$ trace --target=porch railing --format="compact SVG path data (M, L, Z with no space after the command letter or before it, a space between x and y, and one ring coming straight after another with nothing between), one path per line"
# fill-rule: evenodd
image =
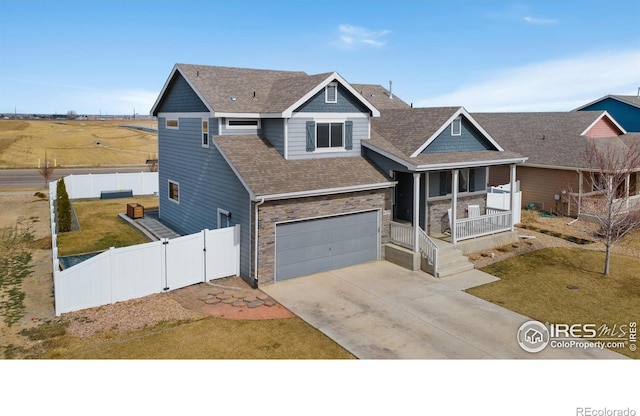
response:
M458 241L497 233L500 232L511 230L511 212L492 208L486 208L486 215L455 220L456 232L456 238Z
M412 250L414 249L414 231L413 226L394 222L390 222L390 241L393 243ZM434 275L437 275L438 251L438 247L434 241L427 235L425 231L418 227L419 237L419 250L422 256L426 259L428 263L432 265L434 270Z

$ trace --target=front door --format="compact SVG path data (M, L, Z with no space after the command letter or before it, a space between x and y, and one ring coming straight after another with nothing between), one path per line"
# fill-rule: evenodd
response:
M412 222L413 218L413 176L411 173L395 172L395 178L398 182L395 188L396 195L395 200L395 219Z

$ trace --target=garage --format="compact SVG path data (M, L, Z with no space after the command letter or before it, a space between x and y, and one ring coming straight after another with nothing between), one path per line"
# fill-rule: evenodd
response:
M379 259L379 227L378 210L359 213L286 223L276 225L276 273L275 280L279 281L375 260Z

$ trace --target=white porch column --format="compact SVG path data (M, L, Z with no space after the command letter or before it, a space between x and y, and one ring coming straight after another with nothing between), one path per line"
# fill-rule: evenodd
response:
M452 172L452 203L451 210L450 227L452 244L456 244L457 242L456 228L457 208L457 204L459 173L459 169L454 169Z
M510 205L511 219L510 221L511 231L515 231L515 217L514 213L515 205L515 199L516 169L516 165L511 163L510 168Z
M413 185L413 223L413 228L414 234L413 238L414 242L414 252L419 252L419 226L420 228L419 219L419 213L420 191L420 173L414 172L413 175L414 182Z
M628 174L625 179L625 196L626 206L626 210L629 210L629 206L630 186L630 174Z
M425 231L429 236L429 213L428 208L429 186L429 171L425 172L425 205L424 209L425 209L424 213L425 223Z

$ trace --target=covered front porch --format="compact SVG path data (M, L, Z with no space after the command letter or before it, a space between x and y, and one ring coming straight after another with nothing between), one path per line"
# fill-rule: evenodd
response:
M440 276L442 252L445 248L449 253L453 250L458 251L461 255L510 243L518 237L515 231L515 221L519 217L520 203L517 197L516 179L516 164L510 164L510 182L500 196L498 204L490 197L486 184L488 166L483 166L433 171L393 172L398 183L396 188L393 220L390 225L390 242L411 251L420 257L420 268L436 276ZM414 269L417 263L414 259Z

